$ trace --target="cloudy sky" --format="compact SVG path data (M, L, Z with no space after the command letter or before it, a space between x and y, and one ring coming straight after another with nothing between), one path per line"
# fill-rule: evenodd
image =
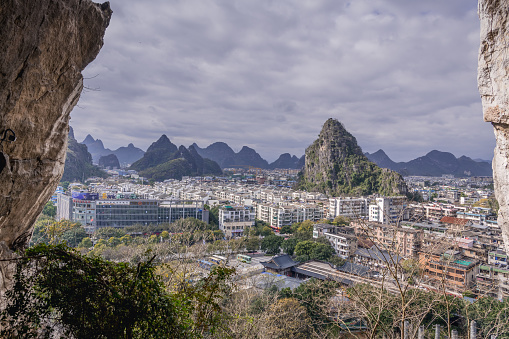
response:
M483 121L481 104L476 82L479 27L476 0L298 0L111 0L113 16L105 37L105 44L98 57L84 72L86 89L73 113L71 123L80 142L88 134L103 141L106 147L113 149L131 142L144 150L164 133L177 145L196 142L201 148L217 141L225 141L237 152L244 144L253 148L271 162L284 152L301 156L308 145L315 139L327 117L337 118L355 136L364 151L373 152L381 148L395 161L407 161L435 149L476 158L491 159L495 142L491 126Z

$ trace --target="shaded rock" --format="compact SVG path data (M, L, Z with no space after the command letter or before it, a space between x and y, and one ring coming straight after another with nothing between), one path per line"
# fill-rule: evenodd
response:
M506 37L509 33L509 26L507 2L498 0L479 0L478 7L478 12L480 20L480 43L478 63L478 86L482 101L484 120L492 123L495 132L496 146L492 163L495 193L499 205L498 224L501 228L506 250L509 254L509 68L507 67L509 48Z
M2 142L0 149L7 163L0 174L0 258L9 257L14 250L24 247L32 234L32 225L55 189L63 173L69 128L69 114L78 101L83 85L82 70L95 58L103 44L103 37L112 12L108 3L96 4L88 0L28 0L24 1L2 0L0 7L0 87L0 136L8 129L13 129L18 139L13 142ZM3 261L0 265L0 291L4 291L12 272Z
M66 154L64 170L61 180L70 182L74 181L83 182L88 178L93 177L107 177L106 173L92 163L92 156L88 151L86 145L77 142L71 134L69 133L68 145Z
M107 168L120 168L120 164L119 160L115 154L111 154L104 156L100 157L99 162L98 161L100 167Z

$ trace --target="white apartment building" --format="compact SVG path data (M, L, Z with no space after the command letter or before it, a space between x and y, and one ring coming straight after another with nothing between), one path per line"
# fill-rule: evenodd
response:
M332 219L338 216L343 216L354 219L360 218L368 215L369 210L368 207L368 200L364 198L338 197L340 198L330 198L329 203L328 218Z
M409 211L407 208L407 198L403 196L398 196L396 197L384 197L376 198L375 201L372 201L369 207L369 221L379 222L385 224L396 224L402 220L408 220L409 216Z
M242 206L223 206L219 208L219 226L220 230L224 233L226 237L231 238L239 237L244 235L245 231L251 227L255 225L255 214L254 210L250 207Z
M282 226L289 225L307 220L318 221L323 218L323 207L313 204L294 204L290 203L286 205L266 204L257 204L257 219L264 221L274 228L280 229Z

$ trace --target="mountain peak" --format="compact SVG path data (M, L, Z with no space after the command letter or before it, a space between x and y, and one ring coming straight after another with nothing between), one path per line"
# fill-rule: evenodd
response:
M85 144L94 143L96 141L89 133L85 138L82 143Z
M172 143L171 142L169 138L164 134L158 139L158 140L150 145L150 146L147 150L147 152L157 149L169 149L176 153L177 149L177 146Z
M328 119L323 126L318 138L306 149L305 158L305 164L299 184L302 189L315 190L337 196L342 194L365 195L376 193L387 195L394 195L405 194L407 189L402 177L397 173L379 167L366 158L353 135L349 133L337 119Z

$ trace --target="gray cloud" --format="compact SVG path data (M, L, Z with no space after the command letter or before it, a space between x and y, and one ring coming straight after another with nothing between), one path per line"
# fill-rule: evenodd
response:
M491 158L494 140L490 125L483 122L480 101L476 85L477 56L479 28L475 2L461 0L433 1L384 0L328 1L239 1L223 0L149 1L120 0L111 2L114 14L106 34L104 47L96 60L85 70L86 86L101 90L84 92L77 108L73 111L71 123L79 140L89 133L103 141L108 148L115 148L131 142L144 149L165 132L174 143L188 145L196 141L202 148L215 141L224 141L238 151L244 145L254 148L270 162L286 151L300 156L318 134L324 121L330 117L339 119L356 138L365 151L374 152L381 147L396 161L409 160L435 149L473 157Z

